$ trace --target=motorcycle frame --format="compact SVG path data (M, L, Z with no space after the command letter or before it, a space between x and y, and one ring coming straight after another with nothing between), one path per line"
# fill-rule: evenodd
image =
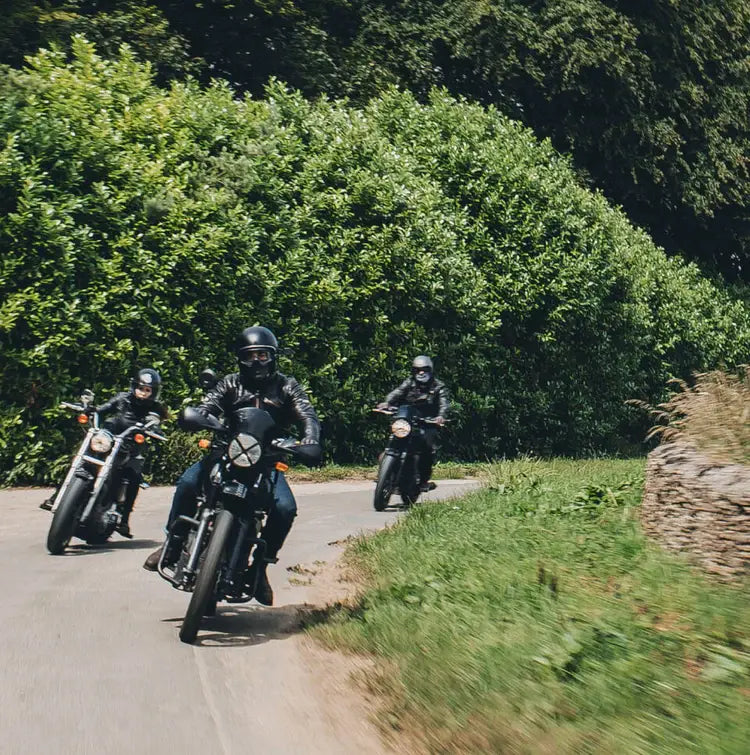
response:
M64 494L74 477L82 473L91 474L80 464L83 462L95 465L97 470L92 491L80 519L79 525L85 524L94 508L105 482L108 478L122 446L129 437L139 431L146 433L151 437L164 438L148 430L153 424L148 422L143 426L133 425L113 437L113 445L104 461L88 454L91 440L100 429L98 414L94 413L91 425L86 434L82 443L72 461L67 474L55 498L51 511L56 511Z
M199 494L197 510L195 518L180 514L169 527L157 567L159 575L178 589L192 593L193 586L206 532L220 510L225 507L221 504L221 484L211 483L211 496L203 492ZM250 546L251 553L254 546L259 556L263 557L267 548L265 540L257 536L260 531L260 523L266 512L254 507L252 516L247 516L240 524L240 530L234 539L226 571L231 574L236 572L246 544ZM181 522L197 529L187 563L182 571L180 580L166 572L164 562L169 542ZM266 476L264 471L258 477L251 490L258 490ZM253 524L256 529L256 537L246 541L248 530ZM251 503L249 494L242 503L247 506ZM223 458L220 463L225 462Z

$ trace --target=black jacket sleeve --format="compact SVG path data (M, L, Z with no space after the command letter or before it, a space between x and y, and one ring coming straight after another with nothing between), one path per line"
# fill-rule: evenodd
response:
M225 375L210 391L205 394L197 408L204 413L219 417L224 411L224 398L231 385Z
M286 399L290 404L291 409L297 420L303 427L304 437L320 443L320 424L316 413L305 391L296 379L289 377L286 382L282 390Z
M123 399L127 397L128 394L124 392L120 392L104 403L96 407L96 412L99 414L104 416L121 410L121 404Z
M404 400L411 384L411 381L408 377L403 383L392 391L386 396L385 403L391 406L399 406Z
M448 391L445 385L441 383L438 387L436 392L439 400L438 415L446 419L450 407L450 403Z

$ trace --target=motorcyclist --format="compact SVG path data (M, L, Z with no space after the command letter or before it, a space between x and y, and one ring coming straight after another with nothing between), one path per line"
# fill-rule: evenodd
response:
M168 414L159 400L162 384L162 378L154 368L141 368L131 380L129 390L117 394L93 410L101 417L108 417L101 426L114 434L118 434L138 422L144 422L149 413L156 413L163 419ZM129 524L130 517L143 477L142 472L126 466L121 473L128 481L126 496L121 508L121 519L116 529L119 534L129 539L133 537ZM39 506L49 511L52 507L57 491L51 496Z
M320 445L320 425L315 411L302 387L293 377L288 377L277 371L278 342L274 334L265 327L255 326L244 329L235 341L235 352L238 362L238 372L227 375L208 391L197 408L205 413L217 416L232 409L235 404L252 405L266 410L278 425L283 426L295 422L304 428L301 443ZM254 584L257 571L256 601L269 606L273 604L273 592L266 573L267 565L278 561L278 553L291 528L297 512L296 501L282 472L275 471L273 481L273 499L261 537L265 540L267 547L263 558L255 556L248 571L247 584ZM212 459L208 456L187 469L178 480L168 521L167 528L181 515L191 516L195 513L197 496ZM182 542L176 534L166 548L165 561L172 564L179 556ZM144 568L153 572L157 569L161 553L160 547L145 560Z
M433 362L429 356L419 355L413 361L411 367L411 375L388 395L378 408L385 409L405 404L414 406L422 417L432 419L440 426L444 425L450 404L447 389L444 383L435 378ZM436 454L437 432L436 427L425 427L422 435L426 448L419 458L420 491L426 492L435 488L435 484L430 480Z

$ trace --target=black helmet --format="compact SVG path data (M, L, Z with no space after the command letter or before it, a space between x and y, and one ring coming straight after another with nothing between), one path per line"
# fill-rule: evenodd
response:
M130 388L130 394L132 402L137 406L145 408L149 408L159 398L161 389L162 381L158 372L151 368L142 368L131 381Z
M432 360L428 356L420 355L413 360L411 369L413 378L420 384L428 384L433 378L434 369Z
M278 341L270 330L261 326L245 328L235 341L235 351L238 361L241 382L246 388L254 387L259 383L267 380L276 373L276 356L278 349Z

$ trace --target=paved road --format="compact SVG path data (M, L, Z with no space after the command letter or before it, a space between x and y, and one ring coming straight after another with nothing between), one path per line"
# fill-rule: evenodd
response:
M51 515L37 508L49 490L0 490L0 752L5 754L82 753L113 754L318 753L382 752L367 721L350 722L320 691L320 667L311 666L296 632L297 606L310 599L312 587L290 584L287 566L334 560L341 548L330 544L356 532L379 528L397 519L398 512L375 512L371 506L372 483L344 482L293 486L301 510L278 563L268 571L277 599L271 610L251 604L220 607L218 617L206 621L196 646L183 645L177 636L189 597L140 567L146 555L158 545L173 489L156 487L141 493L131 524L137 539L128 542L116 536L103 548L90 548L76 540L65 556L51 557L44 548ZM426 498L439 499L465 492L471 483L447 480Z

